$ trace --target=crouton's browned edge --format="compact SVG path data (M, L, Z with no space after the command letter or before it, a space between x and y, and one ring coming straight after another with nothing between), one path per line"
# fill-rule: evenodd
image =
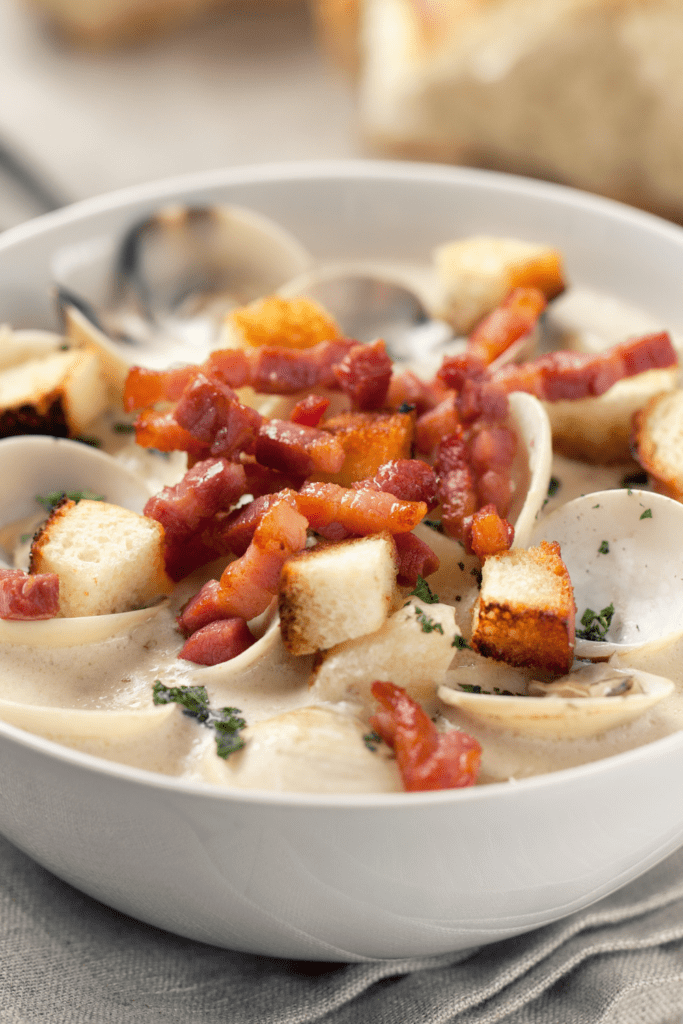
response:
M44 571L42 565L44 547L50 542L53 527L76 503L72 500L65 497L53 507L50 514L34 536L30 550L29 563L29 573L36 574Z
M642 467L648 474L651 484L656 491L683 503L683 461L678 452L674 453L672 460L667 460L661 451L653 430L652 419L657 412L659 405L666 401L675 401L677 396L681 411L681 419L683 419L683 392L664 392L654 396L634 415L633 422L632 448L635 456Z
M62 392L57 390L45 396L36 404L25 403L11 408L6 408L0 412L0 437L6 437L27 434L44 434L57 437L69 437L69 431Z

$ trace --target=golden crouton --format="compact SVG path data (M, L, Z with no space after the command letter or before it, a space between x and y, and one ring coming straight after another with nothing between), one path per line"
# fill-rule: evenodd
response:
M683 501L683 390L678 389L654 396L634 417L634 452L643 469L647 472L655 490L679 501Z
M318 474L313 479L348 486L357 481L374 476L381 465L395 459L409 459L411 456L415 425L415 413L365 412L348 412L329 419L319 425L332 433L345 451L345 460L341 470L334 474Z
M469 333L478 322L498 305L514 287L536 287L550 300L566 288L560 252L548 246L515 239L476 236L447 243L434 252L435 267L442 291L442 308L436 310L437 315L449 321L458 333Z
M68 617L116 613L147 606L163 595L170 593L173 585L164 568L164 529L157 521L123 508L103 502L85 499L78 502L67 500L57 506L31 544L30 573L56 573L60 580L60 616Z
M536 548L510 550L487 558L482 567L482 584L478 601L474 607L472 645L478 653L515 666L532 668L560 675L568 672L572 662L575 634L575 605L572 585L557 542L543 542Z
M284 646L295 655L307 654L334 646L342 641L376 631L385 621L394 606L398 593L396 583L397 561L396 547L390 534L376 534L312 548L291 557L284 564L280 579L279 606L281 633Z
M225 334L222 343L227 348L274 346L298 349L306 349L325 341L333 340L342 337L340 328L333 318L320 305L305 297L287 299L276 295L272 295L234 310L226 317Z

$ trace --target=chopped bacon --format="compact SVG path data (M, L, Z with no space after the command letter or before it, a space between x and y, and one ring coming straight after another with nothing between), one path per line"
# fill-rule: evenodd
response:
M211 622L193 633L185 642L179 653L178 657L196 664L213 665L228 661L242 653L255 643L255 638L249 629L245 619L234 617Z
M466 380L463 385L457 399L458 412L461 422L469 424L481 418L502 421L508 416L509 406L506 390L496 381L483 378Z
M340 443L329 432L284 420L270 419L262 424L255 444L255 457L260 464L277 469L284 472L307 476L316 471L334 473L339 471L344 463L345 453Z
M468 338L467 350L468 356L488 366L516 341L531 332L547 304L546 296L538 289L531 287L514 288L500 305L484 318Z
M278 501L286 497L295 508L297 496L288 490L280 492L267 494L257 497L252 501L230 513L226 519L223 536L230 551L239 556L245 553L251 542L255 531L265 512Z
M354 489L369 489L387 492L402 500L413 501L422 501L426 503L429 511L436 507L438 500L436 495L437 479L434 469L420 459L395 459L384 463L373 477L352 483Z
M309 483L304 486L296 497L297 506L312 528L318 532L333 523L338 523L350 533L360 536L385 531L395 534L409 532L423 519L427 512L427 505L423 502L403 501L386 492L367 489L356 490L329 483Z
M204 522L219 511L229 509L244 492L246 478L243 466L218 457L201 461L187 472L179 483L165 488L146 503L144 510L145 515L158 521L164 528L167 544L183 541L196 532Z
M264 418L256 410L241 403L232 389L216 379L211 379L199 372L183 393L175 409L174 418L181 427L189 432L193 438L206 446L211 455L221 455L229 458L243 451L251 451Z
M209 457L209 452L207 446L198 441L187 431L176 422L172 411L161 412L151 408L139 413L134 424L137 444L145 448L153 448L161 452L184 451L195 461Z
M457 395L455 391L450 391L437 406L420 416L416 421L415 446L417 451L430 457L437 447L442 438L456 432L461 424L457 406Z
M245 470L246 480L245 493L255 498L265 495L273 494L284 489L298 490L306 480L304 475L282 472L271 467L263 466L258 463L244 460L242 464Z
M514 539L514 527L503 518L499 516L495 506L491 504L479 509L473 515L466 531L466 547L470 550L482 561L487 557L509 550Z
M179 399L183 391L193 378L198 368L193 365L185 365L180 367L163 370L155 370L137 366L131 368L125 382L123 397L124 409L128 412L166 401L173 402Z
M463 540L467 518L475 512L478 504L475 479L469 464L467 446L463 429L456 432L443 439L438 447L435 467L438 477L437 493L442 506L442 524L447 535L458 540Z
M399 373L393 373L386 397L386 405L393 409L398 409L402 406L406 405L414 407L418 417L438 405L446 397L447 387L438 379L428 382L422 380L412 371L406 370Z
M32 575L17 569L0 569L0 619L13 620L41 620L53 618L59 613L59 577L53 573L40 573Z
M212 620L239 617L248 620L265 611L278 589L282 565L290 555L303 549L306 543L308 525L304 517L284 498L272 505L261 518L248 549L243 556L228 564L219 581L209 581L187 605L178 620L181 630L189 635Z
M385 343L379 339L371 343L355 345L334 369L335 375L342 391L350 397L355 408L361 411L380 409L384 404L392 374L392 362L386 351Z
M357 343L351 340L339 339L325 342L304 350L268 347L262 347L248 354L250 362L248 383L258 392L272 394L293 394L319 387L338 389L338 384L334 369ZM209 359L218 363L220 353L214 353ZM231 386L237 386L227 379Z
M401 688L390 682L375 681L370 690L382 708L370 720L370 725L394 751L404 786L407 791L420 791L467 787L476 782L481 756L481 748L477 740L456 729L441 734L421 707Z
M616 345L598 354L561 350L546 354L533 361L523 364L505 366L495 372L493 380L507 392L526 391L545 401L574 400L602 395L619 380L656 368L667 368L677 365L677 356L668 332L661 332Z
M310 427L317 427L319 423L330 404L330 399L316 394L309 394L296 404L290 415L290 421Z
M482 420L476 423L468 439L469 461L475 476L479 505L485 506L493 503L501 516L507 515L513 491L511 475L512 466L517 446L517 437L513 430L502 424Z
M414 587L418 581L418 576L425 578L435 572L439 567L439 559L429 546L413 533L395 534L394 539L398 553L399 565L397 576L397 581L400 586L407 586Z

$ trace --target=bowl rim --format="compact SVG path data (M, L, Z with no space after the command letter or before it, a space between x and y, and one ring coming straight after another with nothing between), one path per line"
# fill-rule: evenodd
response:
M652 213L629 206L621 202L564 185L500 171L418 162L354 158L247 164L177 175L129 186L78 201L15 226L0 234L0 253L68 225L139 204L177 200L184 196L236 186L312 180L344 181L383 180L457 185L491 192L535 198L631 224L635 228L669 238L683 247L683 227ZM6 740L79 769L91 771L128 783L222 802L277 806L283 808L370 809L486 801L565 784L620 770L624 766L683 748L683 730L645 744L583 764L538 775L472 787L412 793L344 794L293 793L256 789L232 789L205 782L133 767L70 748L66 745L26 731L0 720L0 741Z

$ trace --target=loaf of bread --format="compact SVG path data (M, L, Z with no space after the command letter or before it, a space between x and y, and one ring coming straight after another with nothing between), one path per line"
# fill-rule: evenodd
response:
M500 169L563 182L642 206L679 220L683 219L683 137L679 129L683 95L683 22L679 0L311 0L325 46L355 71L360 123L372 149L385 155L435 160Z

